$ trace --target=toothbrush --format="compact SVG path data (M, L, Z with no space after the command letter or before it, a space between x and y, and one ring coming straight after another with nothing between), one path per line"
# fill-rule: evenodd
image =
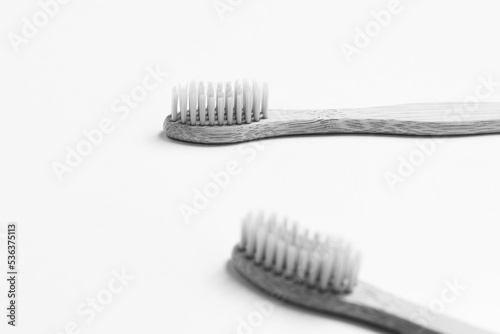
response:
M309 236L307 230L299 233L296 223L290 228L285 223L277 225L275 216L267 220L261 215L254 218L247 216L244 220L240 242L233 249L231 265L246 279L275 298L310 309L350 318L375 327L402 334L489 334L487 332L442 315L432 314L433 318L423 321L419 316L424 308L398 298L365 283L357 281L360 264L360 256L350 243L338 238L322 237L318 234L313 237Z
M416 103L380 107L340 109L282 110L268 110L268 84L248 81L221 84L208 83L191 81L190 83L173 87L171 113L164 121L164 129L168 137L183 141L209 144L241 142L263 138L292 135L354 133L440 136L451 135L464 135L500 132L500 103L485 103L479 102L468 109L459 103Z

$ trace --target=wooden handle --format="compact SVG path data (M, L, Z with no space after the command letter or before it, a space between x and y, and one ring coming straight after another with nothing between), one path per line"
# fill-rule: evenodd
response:
M252 259L247 258L236 246L233 251L232 262L235 269L244 277L252 283L259 287L278 300L284 300L308 308L323 312L346 317L381 328L403 334L493 334L488 332L478 329L445 316L432 314L424 328L418 317L425 308L413 304L381 291L367 284L360 282L351 293L343 295L334 294L330 292L311 288L306 285L273 273L254 263Z
M200 143L233 143L271 137L290 135L353 133L409 135L430 135L435 136L458 135L465 135L500 132L500 103L491 102L467 106L457 103L420 103L368 108L316 110L268 110L269 117L256 122L238 125L206 126L183 124L179 121L172 122L169 117L165 120L164 127L169 137L185 141Z
M363 108L337 109L329 110L269 111L276 125L285 123L289 128L288 133L292 132L297 134L312 133L377 133L411 135L432 135L436 136L457 135L464 135L500 132L500 103L479 103L475 105L467 106L457 103L418 103L379 107Z

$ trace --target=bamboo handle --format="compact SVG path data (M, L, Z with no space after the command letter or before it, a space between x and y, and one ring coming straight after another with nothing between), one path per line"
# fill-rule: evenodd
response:
M500 132L500 103L480 103L467 109L464 105L456 103L420 103L368 108L337 109L319 110L268 110L268 119L261 119L248 124L215 126L183 124L179 121L172 122L169 115L164 123L164 129L169 137L184 141L199 143L232 143L272 137L291 135L324 134L352 133L371 134L422 135L430 136L465 135Z
M265 270L242 252L236 246L233 251L232 262L235 269L245 278L278 300L284 300L308 308L323 312L346 317L381 328L403 334L492 334L442 315L437 315L424 326L415 318L424 308L393 296L367 284L360 282L351 293L341 295L326 291L311 288L306 285L273 273L272 271Z
M290 111L278 110L270 111L270 120L274 122L276 128L282 125L289 126L288 133L304 134L309 133L377 133L411 135L433 135L437 136L456 135L463 135L500 132L500 103L490 102L492 103L479 103L473 106L467 106L457 103L416 103L379 107L321 110L304 110Z

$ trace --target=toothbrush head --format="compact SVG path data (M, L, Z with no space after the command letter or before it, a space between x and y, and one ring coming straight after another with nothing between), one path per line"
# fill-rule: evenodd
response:
M350 243L338 238L321 236L317 234L311 237L307 230L299 231L296 223L289 227L286 222L278 224L274 215L266 220L262 214L255 217L247 216L244 221L240 241L233 251L233 262L238 270L248 279L258 285L265 285L264 289L273 286L283 288L287 287L293 289L297 288L337 294L346 294L352 291L357 284L360 264L360 254L352 247Z
M266 220L262 214L254 218L249 215L244 221L240 242L233 249L231 267L248 281L271 296L267 303L284 301L304 308L355 320L392 333L427 333L431 334L462 333L491 334L440 314L431 322L422 323L417 316L424 307L412 303L358 280L358 273L360 265L360 255L347 242L337 238L322 237L317 234L312 237L305 231L299 232L296 223L290 227L285 223L277 224L276 218L272 217Z
M171 114L164 120L164 129L169 137L180 140L201 143L218 143L242 141L245 139L238 140L238 137L247 138L241 134L251 133L249 126L264 119L268 118L268 84L255 81L244 80L225 83L201 82L193 81L175 86L172 90Z

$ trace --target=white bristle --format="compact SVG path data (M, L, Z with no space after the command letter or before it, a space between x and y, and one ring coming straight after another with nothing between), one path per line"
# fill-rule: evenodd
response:
M172 89L172 96L171 113L171 117L172 121L176 121L177 120L178 104L178 97L177 88L174 86Z
M280 274L283 270L285 259L286 244L285 244L284 240L280 239L278 239L276 245L276 249L275 268L275 272Z
M269 234L266 241L265 254L265 262L264 264L265 268L270 269L274 263L276 246L276 236L273 234Z
M226 105L227 123L228 125L232 125L233 124L234 106L234 97L232 91L230 90L226 95L226 100L227 98Z
M246 236L246 254L253 257L256 244L256 225L251 223L247 225Z
M226 107L227 125L233 125L234 107L234 96L232 87L230 82L228 82L226 88Z
M236 122L238 125L242 123L243 100L243 93L241 87L238 87L236 91L236 104L235 108Z
M346 255L346 268L345 268L343 281L342 290L347 292L351 290L351 286L353 279L353 274L355 270L356 260L356 258L357 252L350 249L349 253L347 254Z
M295 273L297 261L298 251L296 247L292 245L289 245L286 250L286 263L285 276L287 277L291 277Z
M171 117L171 121L175 122L179 119L178 115L180 112L180 119L181 123L193 126L202 126L218 124L226 126L246 124L268 118L268 87L266 83L252 82L245 80L241 83L238 81L230 82L226 82L225 85L221 82L216 83L208 82L206 88L203 81L197 82L193 79L187 83L183 83L172 89ZM210 110L212 109L215 113L211 122L210 120ZM209 108L211 99L213 97L213 108ZM207 125L207 113L209 121ZM189 113L189 121L187 116Z
M241 232L241 237L239 245L239 247L242 251L243 250L245 249L247 244L248 232L249 224L251 224L251 218L249 214L244 220L242 225Z
M248 81L247 80L243 80L242 85L241 83L241 87L243 94L243 109L245 108L246 100L246 94L248 93L246 93L248 89L246 88L248 84Z
M288 224L286 218L285 218L279 227L280 235L281 233L282 238L286 239L287 238L288 226L287 226Z
M346 249L340 249L336 252L335 256L334 269L334 274L332 282L334 290L339 291L341 290L343 283L346 263L345 254Z
M358 251L354 250L351 244L349 244L344 256L344 268L343 277L341 281L341 287L342 291L352 291L352 282L357 282L357 279L353 277L353 275L357 269L353 268L357 265L356 262L358 261L357 257ZM356 276L357 277L357 273Z
M352 291L355 286L357 285L358 281L358 277L361 260L361 258L360 253L356 251L352 261L351 273L350 274L349 280L348 291Z
M200 120L200 124L203 125L205 124L207 110L206 109L206 98L204 85L201 82L198 91L198 112Z
M187 120L187 113L188 93L188 89L187 85L181 86L183 85L179 85L179 102L181 118L181 123L185 124Z
M218 123L219 125L223 125L224 123L225 104L224 94L222 91L223 90L218 90L217 95L217 115Z
M261 90L258 83L254 81L253 86L253 104L252 108L253 112L254 120L258 122L260 120L261 106Z
M256 263L261 263L262 260L264 256L265 247L266 243L267 231L265 227L261 225L258 229L257 231L256 238L256 250L255 254L254 259Z
M290 234L291 237L290 238L292 244L297 244L297 242L298 226L297 222L295 222L292 224L292 228Z
M262 110L263 118L266 119L268 118L268 100L269 96L268 89L268 84L266 83L263 84L262 97Z
M309 262L308 283L310 286L314 286L316 283L319 272L320 266L320 258L315 251L310 257Z
M189 106L190 118L190 122L191 126L196 124L197 112L197 94L196 83L195 81L191 81L189 87Z
M309 253L306 249L301 249L299 253L297 269L297 277L298 277L300 281L304 281L308 267Z
M322 290L326 289L331 279L333 270L334 258L333 253L332 255L324 256L321 260L321 271L320 275L319 286Z
M253 104L252 90L250 84L247 82L245 82L244 87L244 102L245 122L248 124L252 122L252 102Z
M313 238L309 238L308 230L300 233L296 223L289 227L286 220L277 226L275 215L265 219L263 214L252 217L248 216L244 221L240 241L237 247L258 264L263 264L263 268L270 270L289 278L294 278L299 282L306 282L309 286L324 290L331 290L337 293L346 293L352 291L358 282L358 275L360 263L360 256L351 246L340 239L330 238L322 238L319 234L315 234Z
M208 106L207 108L209 121L209 125L214 125L215 119L215 98L214 94L213 85L210 83L209 82L208 89Z

